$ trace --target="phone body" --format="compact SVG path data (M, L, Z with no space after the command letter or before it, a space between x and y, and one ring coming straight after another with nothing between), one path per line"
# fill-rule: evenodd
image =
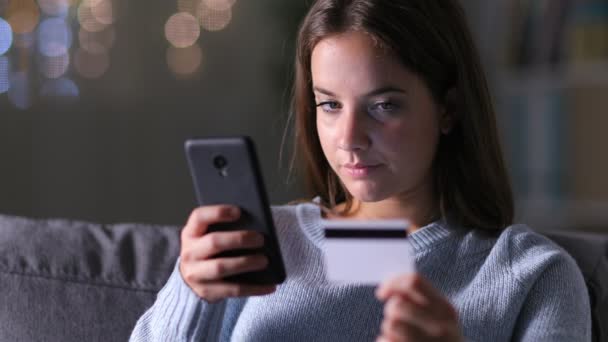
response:
M232 282L256 284L279 284L285 280L286 274L272 215L265 188L253 140L246 136L235 136L233 137L211 137L190 139L185 142L186 155L193 180L197 201L200 206L220 204L228 204L240 207L242 216L235 222L214 224L209 227L208 232L219 231L252 230L261 233L264 237L264 247L260 249L246 249L224 252L213 257L227 257L258 253L263 253L269 258L269 266L262 271L248 272L228 277L223 280Z

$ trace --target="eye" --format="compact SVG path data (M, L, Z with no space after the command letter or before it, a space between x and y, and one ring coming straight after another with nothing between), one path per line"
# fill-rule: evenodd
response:
M375 111L379 111L388 112L393 111L397 109L397 106L390 102L386 101L384 102L380 102L374 103L371 107L371 109Z
M382 121L390 118L396 115L400 108L397 104L389 101L382 101L371 104L368 108L369 114L378 120Z
M316 105L319 107L324 111L330 113L335 112L339 109L341 108L339 103L335 101L324 101Z

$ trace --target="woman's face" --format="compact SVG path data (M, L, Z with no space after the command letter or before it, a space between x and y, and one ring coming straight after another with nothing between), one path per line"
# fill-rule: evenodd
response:
M363 202L375 202L394 197L407 198L412 194L432 190L432 166L441 131L447 131L449 121L442 106L435 103L428 88L420 78L400 64L396 57L378 46L369 35L359 32L349 32L324 38L313 48L311 63L312 81L316 104L316 119L318 134L323 151L330 165L353 196Z

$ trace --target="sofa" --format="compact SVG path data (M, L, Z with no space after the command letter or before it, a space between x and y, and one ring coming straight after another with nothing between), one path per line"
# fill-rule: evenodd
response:
M152 303L173 269L179 252L179 234L181 227L140 224L120 224L106 225L62 219L37 219L0 215L0 341L126 341L137 319ZM545 234L569 252L577 261L586 280L592 307L594 341L608 341L608 234L558 233Z

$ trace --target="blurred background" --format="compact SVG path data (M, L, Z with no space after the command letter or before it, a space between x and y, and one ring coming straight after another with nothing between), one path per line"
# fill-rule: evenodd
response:
M295 32L311 0L170 0L153 2L142 0L0 0L0 213L36 217L62 217L110 223L130 221L182 225L196 202L183 151L183 140L195 136L247 134L256 141L270 200L275 205L303 196L300 180L288 174L292 135L287 130L283 158L280 153L287 118ZM517 199L517 220L539 229L608 230L608 138L605 133L608 120L608 0L463 0L486 69L499 115L499 127Z

